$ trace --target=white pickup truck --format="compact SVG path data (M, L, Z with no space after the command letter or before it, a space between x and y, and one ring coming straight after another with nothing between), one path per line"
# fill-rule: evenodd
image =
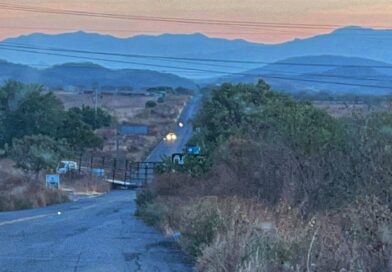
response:
M56 169L57 174L65 174L71 172L77 171L78 169L78 164L76 162L72 161L61 161L58 165Z

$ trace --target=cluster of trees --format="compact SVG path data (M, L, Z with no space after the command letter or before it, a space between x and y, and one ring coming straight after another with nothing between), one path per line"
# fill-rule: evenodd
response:
M180 95L192 95L195 93L191 90L183 87L171 88L173 87L161 86L159 87L155 87L149 88L148 87L147 92L156 93L162 93Z
M371 190L392 207L392 202L384 194L392 192L392 180L389 174L392 169L388 162L392 157L392 114L388 112L376 112L364 117L357 116L351 119L338 119L331 116L326 112L313 106L310 102L293 100L287 96L271 91L269 86L262 81L255 85L239 85L225 84L212 91L211 98L205 102L204 106L195 123L199 129L191 141L200 145L206 152L206 157L209 162L204 165L209 168L213 165L224 164L230 169L237 169L249 184L243 184L247 193L264 196L263 200L273 204L284 196L295 206L299 205L304 213L334 207L353 200L357 195ZM253 176L253 172L266 173L263 177ZM290 172L290 178L284 175L286 170ZM261 161L266 169L260 168ZM274 154L279 157L270 157Z
M90 107L84 106L81 108L73 108L66 110L60 100L52 93L44 92L41 86L35 85L27 85L13 81L9 81L0 87L0 147L3 155L9 156L15 160L21 168L27 171L32 171L37 173L42 169L55 167L61 157L68 156L76 151L80 152L86 149L99 148L103 145L103 140L94 133L94 130L104 126L109 126L111 122L111 116L100 108L96 110Z
M318 262L312 271L345 270L390 271L392 243L389 235L392 229L392 163L392 113L376 111L364 116L352 116L339 119L305 101L296 101L285 95L274 92L261 80L257 85L243 84L224 84L211 91L194 123L196 131L190 143L202 146L204 157L203 162L187 160L184 167L177 167L175 173L168 171L138 198L139 214L157 224L168 225L183 232L182 242L191 253L215 267L218 259L222 267L232 267L227 271L257 271L234 269L232 265L241 267L250 255L266 267L259 271L296 271L309 270L311 250L315 246L313 257ZM252 233L257 232L263 219L251 212L261 206L266 207L277 220L272 222L280 232L269 236L264 231L253 237ZM237 243L248 240L256 245L247 252L243 253ZM209 218L206 210L198 211L204 201L210 201L206 209L215 208L217 213ZM233 224L226 224L240 206L239 201L245 208ZM263 254L257 256L255 247L260 249ZM225 212L229 214L227 218L219 219ZM326 243L310 242L321 239ZM249 223L249 218L254 219L255 224ZM263 247L263 242L268 241L267 246ZM187 221L188 214L194 214ZM302 253L308 251L308 258ZM185 208L176 210L180 206ZM210 234L206 240L206 233Z

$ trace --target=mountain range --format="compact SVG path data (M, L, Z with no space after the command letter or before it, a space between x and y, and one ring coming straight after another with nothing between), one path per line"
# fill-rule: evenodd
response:
M102 88L114 89L115 88L122 88L145 89L151 87L166 86L175 88L180 87L191 89L196 89L196 84L191 80L187 79L171 74L147 70L126 69L112 70L93 63L69 63L58 65L45 69L39 69L24 65L11 63L4 61L0 61L0 81L12 80L16 80L28 83L41 84L52 89L60 89L69 87L90 88L97 84Z
M267 65L257 69L250 70L240 73L213 79L203 80L204 84L220 84L225 82L238 83L255 83L260 79L267 81L274 89L295 92L306 91L311 92L324 91L340 93L385 94L392 94L392 65L388 63L361 58L326 55L321 56L311 56L290 58Z
M65 84L76 85L88 85L97 80L106 85L115 81L119 84L131 84L135 88L156 86L160 84L168 86L196 87L195 83L214 84L224 81L237 82L252 82L259 78L265 79L274 87L280 89L289 89L293 91L306 90L356 91L369 92L375 91L372 86L384 86L378 92L389 92L390 63L392 63L392 30L372 29L353 26L335 30L327 34L276 44L255 43L243 40L231 40L219 38L211 38L199 33L191 34L164 34L155 36L141 35L128 38L120 38L95 33L77 32L50 35L39 33L10 38L0 42L0 58L6 61L1 65L21 65L22 72L8 74L4 71L15 71L15 66L0 71L0 79L11 78L20 79L30 82L35 80L50 86ZM66 64L89 62L88 69ZM360 67L341 67L348 64ZM333 81L341 84L328 84ZM386 67L375 69L374 66ZM363 75L368 77L359 79ZM348 86L354 84L359 86Z

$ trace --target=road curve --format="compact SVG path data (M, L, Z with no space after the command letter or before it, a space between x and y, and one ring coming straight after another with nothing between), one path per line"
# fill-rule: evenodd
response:
M146 225L134 216L135 208L135 191L114 191L104 196L81 200L74 202L39 209L0 213L0 272L39 272L43 271L66 272L89 271L93 272L152 271L191 271L191 264L170 238L166 238L158 231ZM159 161L162 156L169 156L173 153L181 152L192 133L192 129L188 122L194 116L200 105L201 95L196 95L189 101L182 114L180 119L186 124L184 128L177 128L176 133L178 137L177 142L170 144L162 141L151 153L146 161Z

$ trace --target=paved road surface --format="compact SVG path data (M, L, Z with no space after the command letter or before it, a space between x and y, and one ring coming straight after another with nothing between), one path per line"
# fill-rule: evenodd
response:
M178 138L175 142L171 143L163 141L155 148L147 158L146 161L154 162L155 161L160 161L162 155L172 155L170 154L181 152L185 146L192 134L192 127L189 121L194 117L198 110L201 104L202 96L200 95L195 95L189 102L183 111L180 120L184 125L183 129L177 126L176 131L174 131Z
M172 241L134 217L135 205L135 191L115 191L105 196L80 200L76 202L53 206L40 209L12 212L0 213L0 272L36 272L40 271L59 272L96 271L111 272L134 271L191 271L191 266L185 256L177 249ZM200 103L201 97L197 96L192 99L184 110L181 119L186 124L184 128L177 128L178 139L174 144L162 143L157 146L147 160L159 160L161 156L181 151L191 134L192 128L187 124L189 119L193 117Z

